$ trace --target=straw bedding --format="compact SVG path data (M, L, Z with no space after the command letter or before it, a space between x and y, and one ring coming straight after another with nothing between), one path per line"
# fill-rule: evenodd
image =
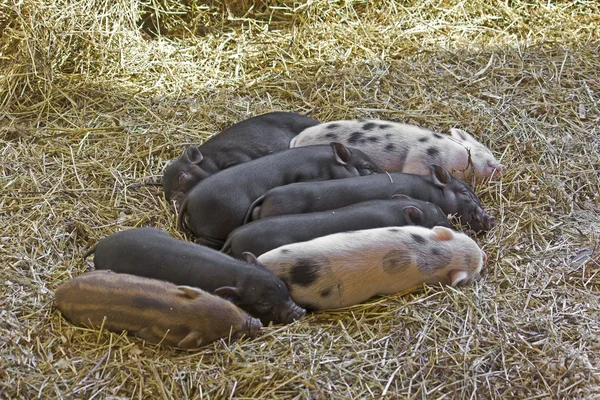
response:
M249 2L50 0L25 0L0 4L0 283L0 398L374 398L595 398L600 395L600 279L600 217L599 48L600 8L595 1L536 2L484 0ZM364 304L334 312L315 313L292 325L267 327L260 338L233 343L218 342L194 353L158 348L127 336L72 327L52 307L53 289L62 282L89 269L81 255L104 236L122 228L152 225L183 238L157 183L168 160L178 156L188 144L200 142L237 121L272 110L307 112L322 121L360 117L390 119L445 131L455 126L469 131L492 150L508 168L503 177L474 186L488 210L500 220L497 228L477 239L489 258L481 280L465 288L425 287L417 293L376 298Z

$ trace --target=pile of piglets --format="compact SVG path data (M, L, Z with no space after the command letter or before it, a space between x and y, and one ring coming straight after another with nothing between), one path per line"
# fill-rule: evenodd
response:
M450 136L405 124L379 120L352 120L321 123L307 116L288 112L272 112L237 123L199 146L191 146L165 168L163 179L164 195L177 214L178 229L192 232L196 243L176 239L160 229L148 227L130 229L109 235L84 255L94 254L95 271L84 274L60 285L55 293L57 307L66 318L76 324L127 332L149 342L187 349L199 347L222 338L255 337L264 324L286 324L302 318L308 310L327 310L355 305L377 295L405 292L425 284L463 285L477 279L488 257L467 234L455 230L456 225L481 234L493 228L496 222L483 208L475 192L462 178L488 179L502 172L503 167L487 148L463 130L451 129Z

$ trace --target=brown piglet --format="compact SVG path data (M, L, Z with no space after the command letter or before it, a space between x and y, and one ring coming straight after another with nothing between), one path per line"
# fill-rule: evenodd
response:
M125 331L150 343L161 344L184 349L191 349L206 345L221 338L237 339L244 335L254 338L262 326L260 320L251 317L232 303L217 296L189 286L179 286L163 281L107 271L95 271L81 275L62 284L54 291L57 307L65 318L76 325L98 328L103 327L107 330L118 333Z

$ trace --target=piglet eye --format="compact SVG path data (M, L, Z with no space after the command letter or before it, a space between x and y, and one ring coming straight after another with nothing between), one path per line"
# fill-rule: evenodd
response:
M375 171L375 169L372 165L368 164L364 164L362 167L363 170L366 170L372 173L376 172Z
M182 172L178 175L177 180L178 185L181 186L187 181L187 174Z
M264 313L271 311L272 307L269 303L261 302L256 305L257 312Z

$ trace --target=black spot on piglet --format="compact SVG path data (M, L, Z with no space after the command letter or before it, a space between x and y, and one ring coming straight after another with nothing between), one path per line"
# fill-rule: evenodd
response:
M437 133L433 133L433 136L438 139L443 139L443 136L441 134Z
M309 286L317 280L319 276L319 272L321 266L319 262L311 259L299 259L292 267L290 271L290 280L292 284L296 284L302 286Z
M427 154L432 157L438 156L440 152L439 149L438 149L434 147L431 147L427 149Z
M353 145L358 143L364 141L363 137L365 133L358 131L351 134L347 142Z
M436 247L431 247L430 254L422 253L418 256L417 263L417 267L420 272L427 274L432 274L440 268L444 268L449 264L452 259L452 253L450 249L444 246L436 245Z
M340 125L335 123L331 123L326 126L326 129L334 129L340 126Z
M325 134L325 137L329 139L337 139L338 137L338 135L334 133L329 133Z
M372 137L368 137L367 140L372 143L379 143L381 139L380 138L375 136L370 136Z
M364 124L362 128L367 131L371 130L371 129L375 128L376 124L371 122L367 122L369 123Z
M417 234L411 234L411 236L415 242L419 243L420 244L424 244L426 243L426 239L422 236Z
M329 296L332 290L332 288L330 287L328 288L326 288L321 291L320 294L322 297L326 297Z
M423 143L428 141L430 139L427 137L422 137L418 139L418 141Z
M396 249L390 251L384 255L382 262L384 271L390 273L400 273L405 271L410 266L412 262L412 258L410 253L408 250Z
M393 143L389 143L385 146L385 150L389 152L391 152L395 151L396 147Z

